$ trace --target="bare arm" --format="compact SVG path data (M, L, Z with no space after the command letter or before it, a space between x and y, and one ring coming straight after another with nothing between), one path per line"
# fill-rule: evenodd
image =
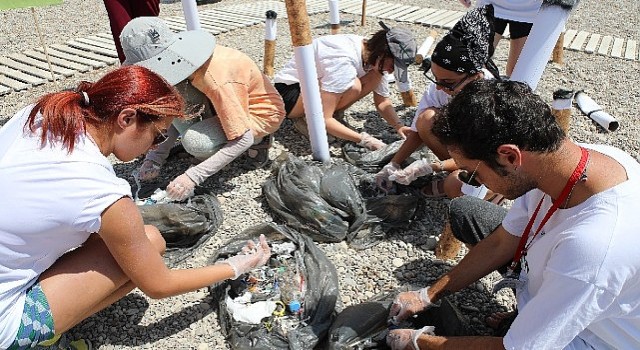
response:
M361 141L361 135L357 132L349 128L333 118L333 113L335 112L342 94L329 92L321 90L321 97L323 110L323 114L326 125L327 132L331 135L343 139L358 143Z
M406 138L410 128L406 126L404 126L397 115L390 98L386 97L380 95L374 91L373 94L373 98L376 108L385 121L395 129L401 137Z
M429 288L428 295L432 302L436 302L442 297L457 291L467 286L483 277L489 273L504 265L512 259L519 243L519 237L514 236L509 233L500 225L496 230L471 249L463 259L448 273L439 279Z
M503 340L501 337L476 336L456 337L449 337L431 336L422 334L418 337L417 344L421 350L439 350L472 349L500 350L504 349Z
M126 197L117 201L102 214L102 224L99 234L122 270L137 287L147 295L153 298L162 298L177 295L208 286L214 283L234 276L234 271L228 264L222 264L184 270L170 270L165 264L161 256L153 246L145 234L143 221L137 207L130 198Z

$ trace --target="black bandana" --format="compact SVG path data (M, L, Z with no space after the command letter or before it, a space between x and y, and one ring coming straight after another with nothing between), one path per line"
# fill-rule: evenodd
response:
M468 11L455 25L453 29L436 45L432 55L432 61L447 70L462 73L474 74L480 71L490 59L493 54L494 22L494 10L492 5L486 5L486 6Z

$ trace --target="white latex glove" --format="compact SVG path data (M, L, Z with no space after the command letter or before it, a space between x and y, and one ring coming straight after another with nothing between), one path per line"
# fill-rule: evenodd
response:
M166 189L168 196L171 200L178 201L182 201L194 195L194 191L196 184L194 181L189 178L186 174L182 174L170 182Z
M149 159L145 159L139 169L138 172L139 179L143 181L149 181L153 180L158 177L160 173L161 165L158 163Z
M242 249L242 253L238 254L218 263L225 263L231 266L234 272L234 279L238 278L241 275L250 271L255 268L262 266L268 261L271 255L271 251L264 235L260 235L258 246L252 240L248 241L246 246Z
M393 186L393 181L389 180L390 176L402 169L398 165L392 162L387 163L375 176L376 185L380 188L386 192L390 190Z
M459 0L460 3L467 8L469 8L471 5L471 0Z
M408 185L419 177L427 175L433 173L433 170L427 160L423 159L420 159L415 161L405 168L396 172L390 176L390 180L404 185Z
M370 150L376 150L385 146L387 145L382 141L372 136L365 132L363 132L359 135L361 135L361 141L357 144L364 147Z
M387 345L391 347L392 350L419 350L419 345L418 347L417 340L420 335L424 334L435 335L433 326L426 326L418 330L406 329L397 329L391 330L388 334L386 339Z
M413 315L423 311L433 306L434 306L427 294L429 287L428 287L415 291L403 292L397 295L390 309L389 317L390 323L397 324L402 321Z

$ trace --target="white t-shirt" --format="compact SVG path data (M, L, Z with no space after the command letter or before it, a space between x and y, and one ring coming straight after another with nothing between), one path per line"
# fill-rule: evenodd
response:
M614 147L599 145L583 145L613 158L625 167L628 180L606 191L596 194L577 206L569 209L558 209L549 220L530 246L526 259L530 271L521 273L521 279L527 281L526 285L517 291L518 315L503 341L506 349L636 349L640 349L640 256L637 251L640 246L640 221L636 218L640 212L640 165L631 156ZM536 189L515 200L502 225L512 235L521 236L543 193ZM546 196L532 228L532 235L552 203L550 196Z
M33 106L29 106L19 112L0 129L0 219L0 348L7 348L13 341L17 333L24 305L26 289L64 253L79 246L86 241L90 234L99 230L101 225L101 215L106 208L124 196L132 197L129 183L117 177L108 159L102 155L98 147L84 135L79 137L71 154L59 144L40 147L40 128L33 134L22 128Z
M418 116L428 108L436 108L438 109L447 104L450 100L451 96L443 91L436 88L436 84L430 83L423 95L418 105L410 128L412 131L417 132L417 128L416 125ZM494 79L493 75L486 69L481 69L484 75L484 79Z
M367 72L364 67L364 63L362 59L362 45L364 38L361 36L350 34L340 34L324 36L314 39L312 43L318 79L321 90L334 93L342 93L354 85L355 79L364 76ZM291 58L281 70L277 72L274 78L274 83L283 83L288 85L300 82L298 75L295 59ZM386 79L381 79L380 83L374 91L378 94L384 97L390 97L390 92L389 85Z
M476 6L478 7L482 7L488 4L493 4L495 17L502 19L528 23L532 23L539 10L543 0L478 0Z

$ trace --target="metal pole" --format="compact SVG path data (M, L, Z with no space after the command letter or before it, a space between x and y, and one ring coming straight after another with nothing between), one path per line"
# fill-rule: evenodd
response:
M313 158L316 160L325 162L330 160L330 156L326 131L326 127L324 119L319 86L311 37L310 32L309 17L306 11L306 2L303 0L285 0L286 6L296 65L300 82L306 120L308 126Z
M196 0L181 0L186 23L187 30L197 30L201 29L198 13Z
M363 0L362 4L361 25L361 26L365 26L366 22L366 0Z

